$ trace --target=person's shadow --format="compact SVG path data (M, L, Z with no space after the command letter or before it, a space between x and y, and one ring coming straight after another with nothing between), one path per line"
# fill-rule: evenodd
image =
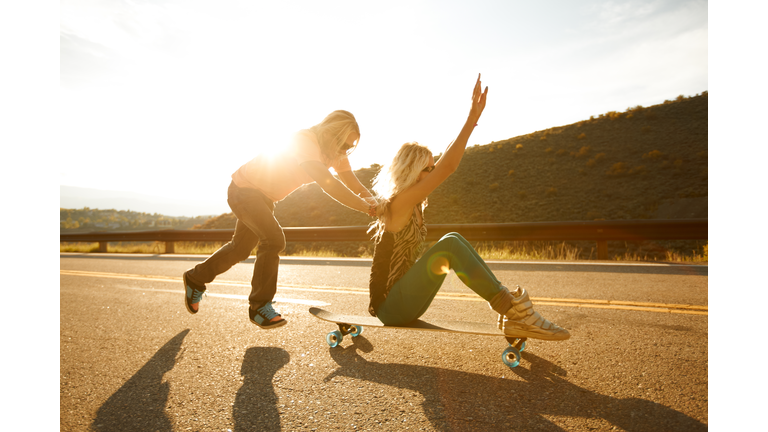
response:
M163 431L173 431L171 423L165 412L169 391L169 383L163 380L163 375L174 367L183 341L190 330L188 329L179 333L158 350L156 354L103 404L98 410L91 427L94 431L138 431L142 430Z
M247 350L244 357L241 373L244 378L242 387L238 390L233 408L234 431L281 431L280 417L277 405L278 399L272 382L275 374L290 361L290 355L285 349L273 347L252 347Z
M323 379L328 382L338 375L410 390L421 394L423 411L436 430L553 430L564 431L546 417L595 419L605 427L606 421L627 431L655 431L664 430L687 431L707 431L707 425L668 407L651 401L636 398L622 399L604 395L576 386L563 378L567 373L564 369L527 351L522 352L524 360L531 365L528 370L522 365L509 371L525 381L500 378L427 366L380 363L369 361L360 356L356 351L371 352L373 348L370 342L361 335L353 339L353 346L329 348L330 355L340 366Z

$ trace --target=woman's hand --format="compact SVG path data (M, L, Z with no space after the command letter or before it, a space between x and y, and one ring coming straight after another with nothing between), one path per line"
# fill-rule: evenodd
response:
M486 103L486 99L488 91L488 87L486 85L485 91L481 93L481 85L480 74L478 74L478 78L473 91L472 102L472 106L470 111L469 118L475 122L479 119L485 107Z

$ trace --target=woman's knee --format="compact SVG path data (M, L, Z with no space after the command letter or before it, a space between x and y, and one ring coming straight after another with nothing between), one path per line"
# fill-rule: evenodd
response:
M466 244L465 240L458 233L452 232L444 235L437 243L443 245L447 248L453 247L457 245L462 245Z
M457 240L463 242L461 243L466 243L466 241L463 237L462 235L457 232L452 232L445 234L441 239L441 240L445 239L447 242L450 238L450 241L455 241Z

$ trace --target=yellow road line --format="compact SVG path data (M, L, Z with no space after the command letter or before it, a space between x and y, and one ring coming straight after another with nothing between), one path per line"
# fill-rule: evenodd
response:
M708 315L708 306L679 304L672 304L591 299L570 299L539 297L531 297L539 305L622 310L695 315ZM152 281L163 282L180 282L182 277L176 277L97 272L70 270L60 270L61 275ZM280 284L277 291L289 291L324 292L345 294L368 295L368 288L320 286L292 285ZM436 299L471 301L486 302L475 294L463 293L438 293ZM247 287L251 284L233 281L217 281L208 285Z

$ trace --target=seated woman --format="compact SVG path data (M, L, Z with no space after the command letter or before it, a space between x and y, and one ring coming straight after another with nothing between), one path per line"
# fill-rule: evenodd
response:
M426 233L422 211L427 207L427 197L456 170L463 156L467 142L485 106L488 89L481 93L480 75L473 90L472 103L468 118L457 138L449 146L436 164L429 149L416 143L407 143L402 146L389 166L382 169L375 180L373 189L380 201L380 215L371 227L375 232L375 247L370 280L370 295L369 312L386 325L403 325L423 315L433 300L450 269L454 270L463 283L489 302L492 309L499 313L500 328L509 336L535 338L549 340L564 340L570 337L569 332L545 319L539 313L534 311L527 291L518 286L511 292L498 280L472 246L458 233L448 233L421 256Z

